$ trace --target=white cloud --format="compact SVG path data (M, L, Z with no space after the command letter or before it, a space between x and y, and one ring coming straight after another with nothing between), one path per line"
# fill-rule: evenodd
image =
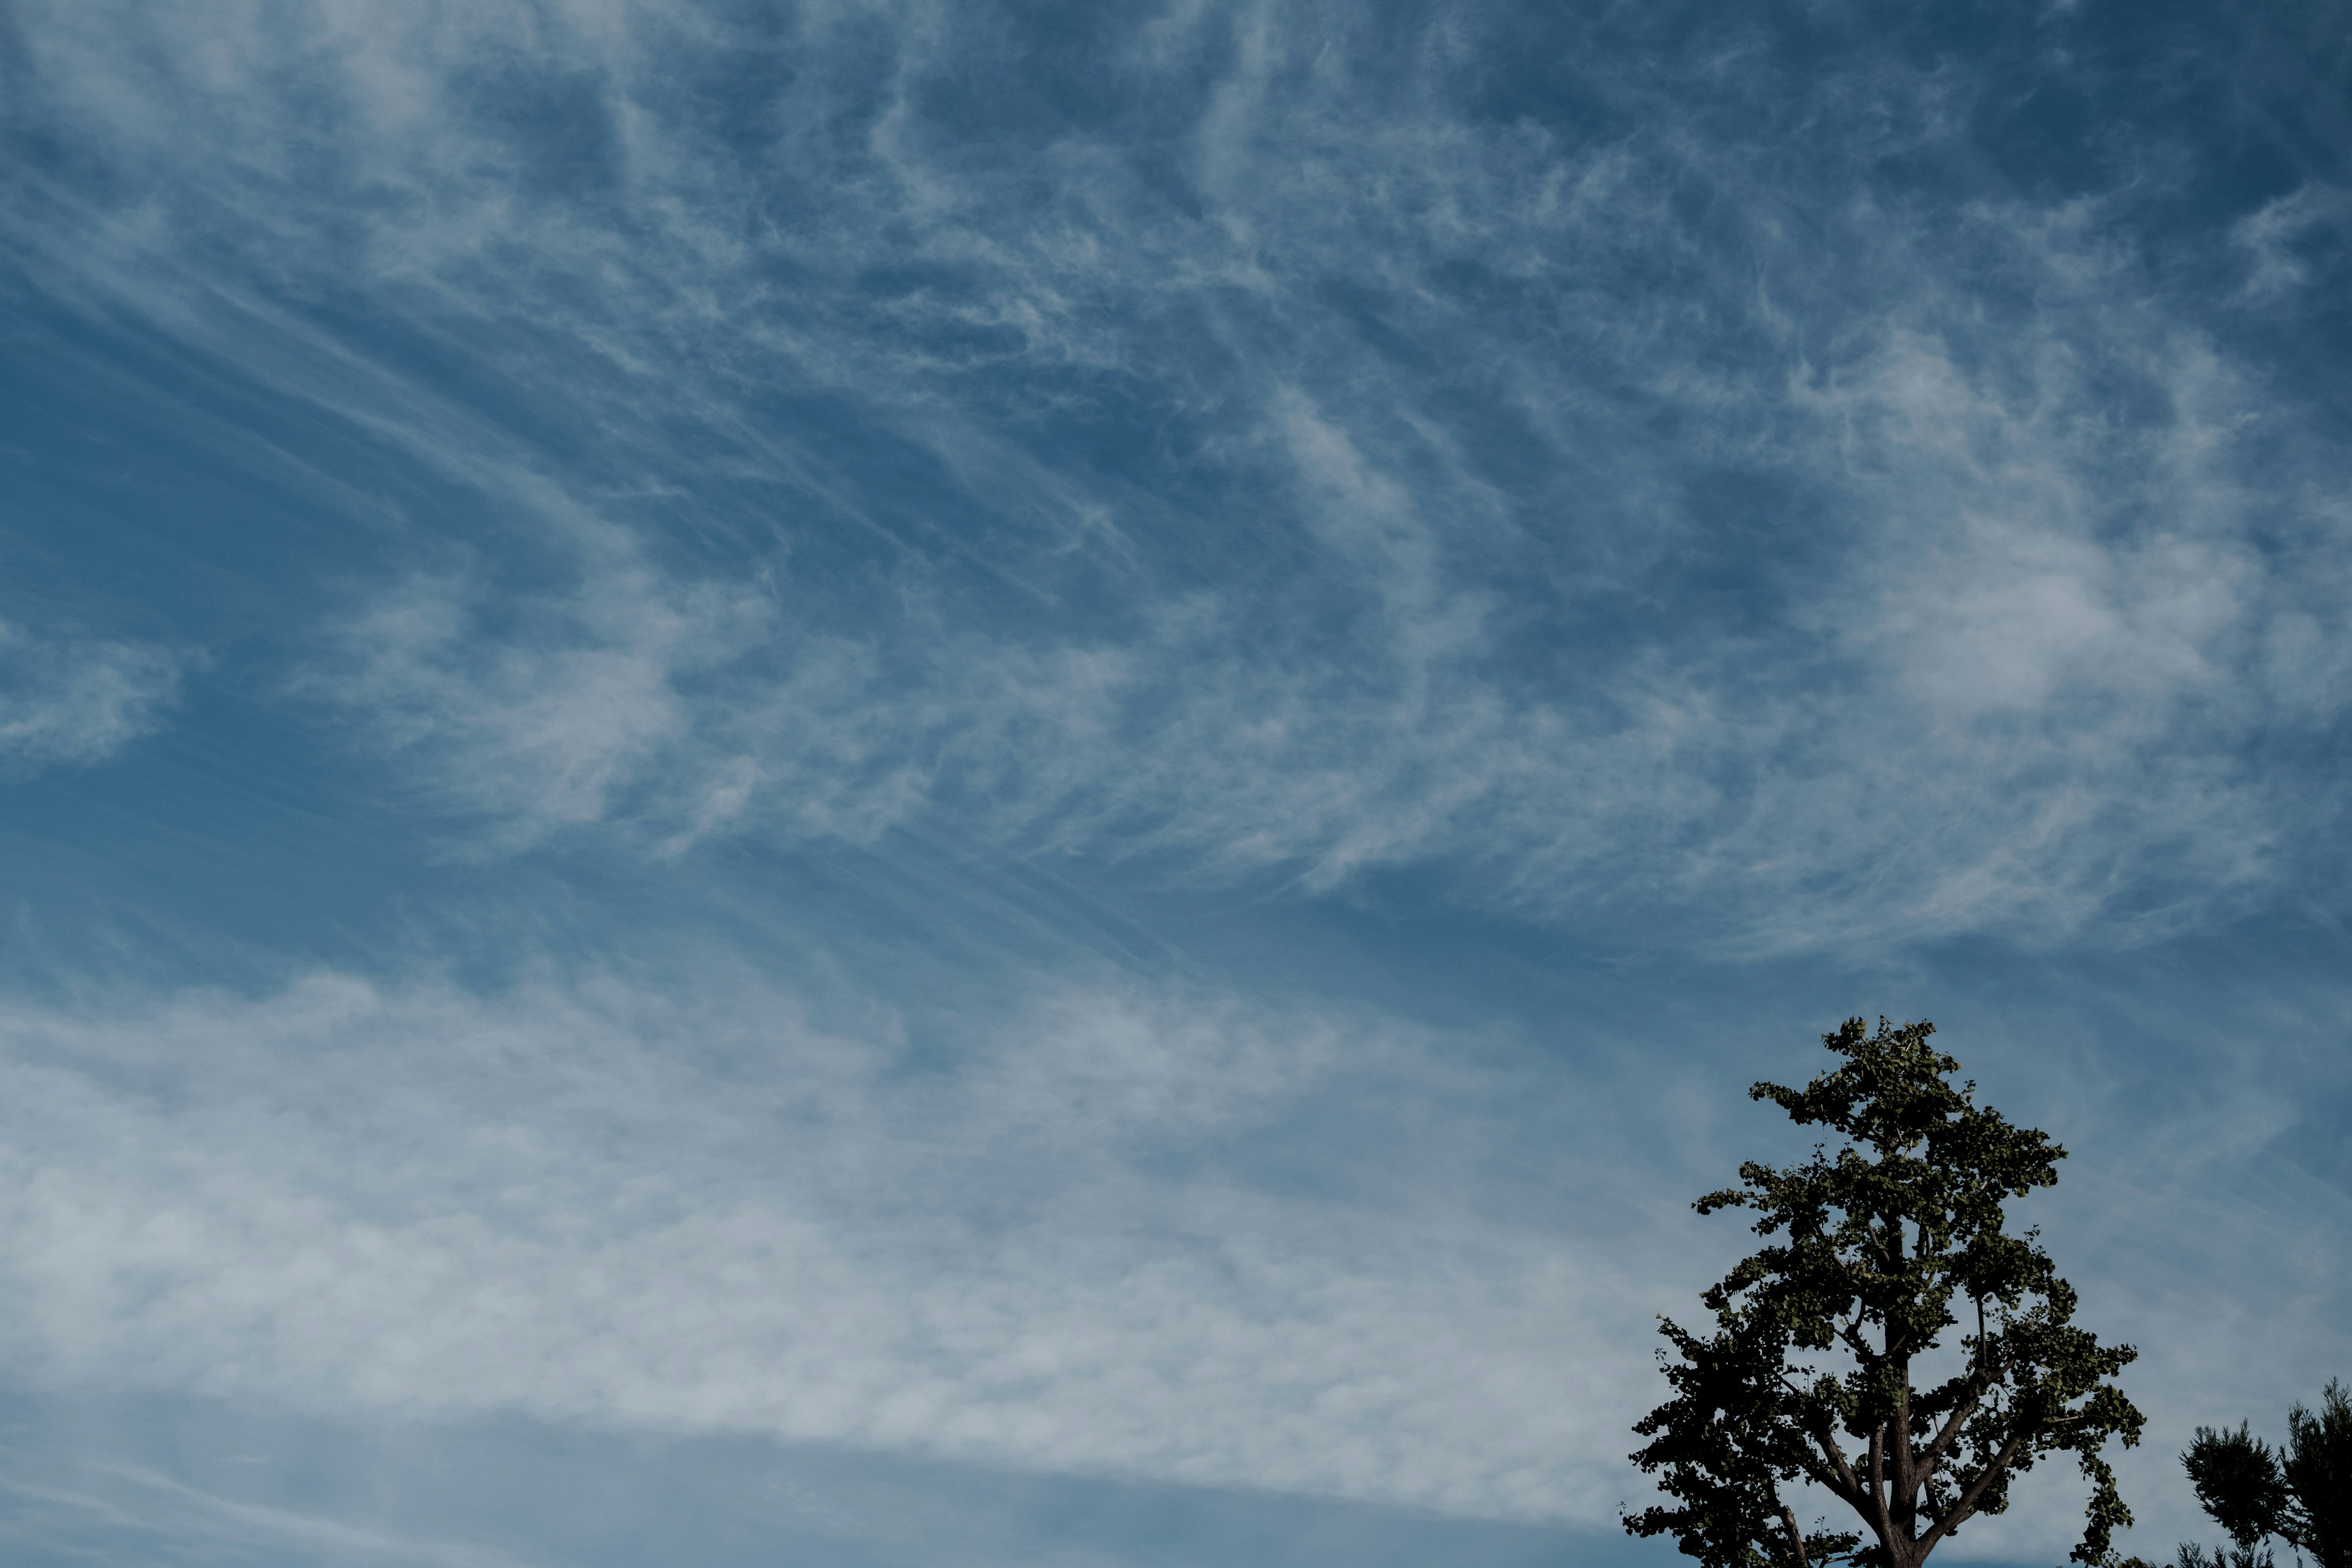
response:
M1414 1071L1412 1043L1355 1035L1343 1058L1329 1022L1099 992L1065 992L993 1025L955 1067L927 1066L878 1028L852 1038L812 1027L789 996L740 981L686 1004L607 979L480 998L430 985L394 991L323 974L256 1002L195 994L140 1010L75 1016L12 1007L1 1022L17 1085L5 1111L9 1370L52 1385L163 1387L317 1412L495 1413L681 1431L733 1430L1083 1472L1359 1498L1477 1514L1603 1520L1617 1493L1621 1419L1643 1374L1639 1356L1595 1352L1602 1335L1641 1339L1648 1298L1570 1237L1504 1228L1461 1212L1396 1213L1152 1173L1154 1162L1229 1142L1334 1077Z
M177 700L184 658L153 644L73 638L38 639L20 628L0 621L0 767L36 768L52 764L88 765L106 760L133 740L160 727L162 713Z
M482 637L472 624L483 595L462 581L422 580L405 583L336 629L339 662L302 683L372 711L379 745L424 754L433 784L457 809L489 818L502 845L519 847L567 826L600 821L641 773L688 732L690 722L677 679L724 658L759 628L768 607L753 588L677 588L626 564L614 564L573 596L543 599L525 608L527 635L499 642ZM751 778L736 773L711 781L694 818L706 831L739 809Z
M2305 184L2284 196L2275 198L2231 227L2231 243L2244 253L2248 269L2237 297L2241 302L2266 305L2276 303L2298 291L2310 279L2309 260L2296 247L2314 229L2339 220L2345 206L2343 193L2326 185Z

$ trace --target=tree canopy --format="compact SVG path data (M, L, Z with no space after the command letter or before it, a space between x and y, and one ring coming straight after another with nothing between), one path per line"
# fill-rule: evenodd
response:
M1631 1457L1670 1500L1623 1521L1634 1535L1669 1534L1708 1568L1915 1568L1969 1520L2006 1510L2012 1479L2055 1453L2072 1453L2091 1487L2076 1562L2108 1563L2112 1531L2131 1521L2101 1450L2110 1436L2136 1444L2144 1418L2111 1379L2136 1356L2131 1346L2106 1346L2073 1321L2077 1299L2032 1231L2007 1231L2003 1203L2054 1184L2063 1148L1974 1101L1975 1083L1952 1084L1958 1062L1930 1048L1931 1023L1892 1026L1882 1016L1874 1032L1855 1017L1822 1039L1843 1061L1800 1089L1759 1081L1749 1094L1837 1137L1800 1165L1742 1164L1739 1185L1702 1195L1696 1210L1751 1209L1766 1245L1702 1295L1714 1326L1703 1333L1661 1321L1673 1353L1659 1352L1674 1395L1633 1428L1651 1442ZM1807 1484L1850 1510L1860 1531L1800 1528Z

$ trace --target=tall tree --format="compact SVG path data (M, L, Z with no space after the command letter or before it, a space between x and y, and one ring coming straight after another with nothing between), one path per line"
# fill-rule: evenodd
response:
M1772 1240L1702 1296L1715 1325L1703 1334L1661 1321L1674 1354L1659 1353L1674 1394L1633 1428L1651 1441L1632 1457L1671 1500L1623 1520L1634 1535L1671 1534L1707 1568L1915 1568L1969 1520L2006 1510L2011 1480L2053 1453L2072 1453L2091 1487L2076 1562L2108 1563L2112 1531L2131 1521L2101 1450L2111 1436L2136 1444L2144 1418L2110 1379L2137 1354L2073 1324L2076 1298L2032 1231L2006 1231L2003 1202L2053 1184L2063 1149L1974 1102L1975 1083L1952 1084L1960 1064L1929 1047L1930 1023L1892 1026L1882 1016L1874 1034L1856 1017L1822 1039L1843 1061L1801 1089L1759 1081L1749 1093L1842 1140L1798 1166L1741 1165L1741 1185L1701 1196L1696 1210L1754 1209L1756 1233ZM1850 1510L1861 1531L1801 1530L1798 1510L1807 1484Z

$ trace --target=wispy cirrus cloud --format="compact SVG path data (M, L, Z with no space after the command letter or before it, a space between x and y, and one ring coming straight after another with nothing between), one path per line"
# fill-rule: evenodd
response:
M2344 192L2331 186L2307 183L2265 204L2232 226L2230 237L2245 264L2244 278L2234 297L2236 302L2252 306L2277 306L2302 289L2313 279L2315 256L2341 247L2347 203Z
M148 85L245 149L109 233L133 296L155 232L194 234L269 202L220 278L285 300L356 275L417 334L489 368L563 452L395 374L325 384L247 361L460 475L519 525L593 537L551 586L511 576L434 607L413 582L358 615L368 652L324 683L500 846L604 824L670 853L716 832L871 838L898 826L1326 888L1372 867L1439 867L1467 900L1551 914L1594 907L1708 908L1738 942L1801 945L1870 933L2157 931L2262 900L2334 818L2311 781L2247 765L2247 747L2333 733L2325 689L2347 548L2323 508L2325 451L2278 422L2209 331L2138 277L2098 204L1839 202L1774 171L1760 130L1666 136L1646 112L1704 100L1734 128L1770 100L1672 58L1595 94L1612 136L1481 113L1441 26L1382 58L1346 10L1202 9L1092 46L1146 96L1123 107L957 98L965 35L946 14L806 13L767 33L654 5L535 21L488 11L453 30L324 9L282 58L202 53ZM1937 159L1964 136L1969 79L1918 80L1880 59L1822 100L1864 153ZM135 85L86 24L52 23L35 64L59 112L93 112ZM348 117L314 146L232 84L293 70ZM772 83L771 141L718 153L753 122L713 112L703 85L733 69ZM178 168L179 145L129 114L104 142L126 168ZM321 252L326 169L385 198ZM828 400L854 440L829 450L772 408L775 395ZM1161 429L1142 473L1072 464L1070 450ZM681 555L659 511L689 495L721 560ZM1839 265L1817 276L1790 226L1834 236ZM761 75L789 41L829 71ZM666 454L684 428L709 456L690 476ZM501 257L529 253L548 286L518 290ZM1376 81L1407 104L1364 118ZM1701 221L1673 193L1714 193ZM2292 564L2260 541L2304 539Z
M37 637L20 627L0 621L0 769L34 770L54 765L86 766L105 761L132 741L157 729L178 695L186 657L153 644L86 638Z
M2248 400L2195 343L2141 371L2165 412L2143 431L2078 430L2090 370L2063 341L2032 340L1996 374L1972 370L1927 310L1788 393L1781 416L1810 439L1782 458L1784 483L1836 487L1874 519L1760 625L1679 627L1540 666L1514 660L1540 605L1447 559L1462 544L1391 459L1378 461L1295 387L1269 394L1265 460L1318 554L1311 574L1133 596L1113 632L1060 637L944 613L935 599L881 608L854 626L786 565L758 606L722 581L614 570L557 607L561 635L533 616L473 647L450 608L413 587L370 614L439 627L437 647L364 631L369 663L331 689L436 761L443 784L525 836L599 822L674 848L722 830L866 841L900 826L971 834L1003 846L1178 859L1209 877L1291 875L1325 889L1370 866L1454 865L1464 896L1556 915L1580 901L1727 900L1741 940L1769 944L1964 930L2084 931L2116 897L2155 901L2142 926L2156 931L2263 894L2281 851L2328 820L2300 782L2249 767L2243 749L2262 734L2324 733L2337 719L2321 668L2341 643L2325 571L2283 570L2249 542L2270 504L2249 495L2232 465L2229 420ZM593 713L580 758L553 762L551 731L518 716ZM730 644L665 640L687 624L744 627Z
M2342 1174L2311 1152L2342 1074L2326 1047L2209 1061L2213 1038L2337 1040L2343 1019L2208 1006L2182 947L2111 952L2292 908L2338 915L2352 563L2334 392L2282 374L2278 337L2326 327L2340 181L2258 189L2173 130L2185 47L2134 66L2073 10L1381 5L1298 0L1115 7L552 0L462 6L24 0L1 18L0 275L30 353L120 384L58 424L150 421L178 469L15 453L100 521L138 484L206 590L108 580L264 696L219 729L202 811L152 812L153 913L307 944L236 962L299 979L246 994L89 984L0 1001L5 1382L173 1391L360 1423L530 1414L559 1426L766 1436L1005 1466L1612 1527L1632 1417L1655 1396L1649 1331L1738 1238L1682 1211L1749 1146L1724 1110L1753 1067L1759 989L1924 1009L2063 963L2143 965L2083 1008L2126 1019L2073 1061L2020 1002L1963 1048L2078 1151L2050 1226L2104 1323L2140 1341L2159 1425L2222 1419L2215 1405L2340 1352ZM187 660L135 643L22 638L0 763L95 762L161 721ZM248 832L300 818L383 886L215 892ZM1429 1027L1263 976L1365 972L1425 942ZM1968 1551L2071 1542L2054 1484ZM1267 937L1237 980L1188 935L1241 908ZM2167 1451L2126 1461L2148 1521L2189 1517ZM184 1531L299 1541L305 1517L215 1518L189 1498ZM403 966L419 931L460 932L469 985ZM1070 954L1104 938L1194 978L1105 976ZM1068 896L1031 930L992 929L1017 878ZM825 973L837 994L726 967L730 950ZM116 571L58 532L44 572ZM201 630L215 586L240 605L227 636ZM1602 1004L1664 1021L1607 1039ZM1692 981L1661 953L1733 955Z
M337 666L300 683L371 711L375 742L394 752L418 756L446 807L489 822L498 847L515 849L565 827L600 822L623 810L646 771L661 763L691 729L690 700L680 683L758 636L768 607L755 593L708 585L692 590L652 580L642 571L601 574L578 595L551 605L542 595L522 609L528 630L509 639L485 639L476 627L485 591L463 579L416 580L374 600L335 633L342 655ZM724 777L704 788L691 832L703 834L723 825Z

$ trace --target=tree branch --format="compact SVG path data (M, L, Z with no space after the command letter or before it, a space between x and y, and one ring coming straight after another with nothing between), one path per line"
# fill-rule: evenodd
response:
M1894 1542L1894 1528L1890 1510L1885 1496L1885 1428L1883 1424L1872 1431L1869 1450L1870 1484L1868 1517L1874 1516L1874 1527L1881 1536L1882 1543L1891 1551Z
M2006 1471L2026 1439L2026 1431L2020 1430L2012 1433L2000 1449L1958 1498L1954 1506L1918 1541L1922 1558L1938 1542L1972 1514L1985 1491L1998 1477Z
M1789 1533L1794 1554L1794 1568L1811 1568L1802 1536L1792 1510L1786 1502L1780 1502L1780 1515Z
M1928 1447L1923 1461L1923 1469L1931 1476L1952 1440L1958 1436L1967 1418L1981 1404L1986 1385L1980 1370L1971 1375L1969 1391L1958 1402Z
M1864 1507L1863 1487L1853 1466L1835 1441L1833 1434L1826 1426L1812 1436L1833 1469L1841 1485L1823 1484L1843 1500L1866 1517L1868 1510Z

